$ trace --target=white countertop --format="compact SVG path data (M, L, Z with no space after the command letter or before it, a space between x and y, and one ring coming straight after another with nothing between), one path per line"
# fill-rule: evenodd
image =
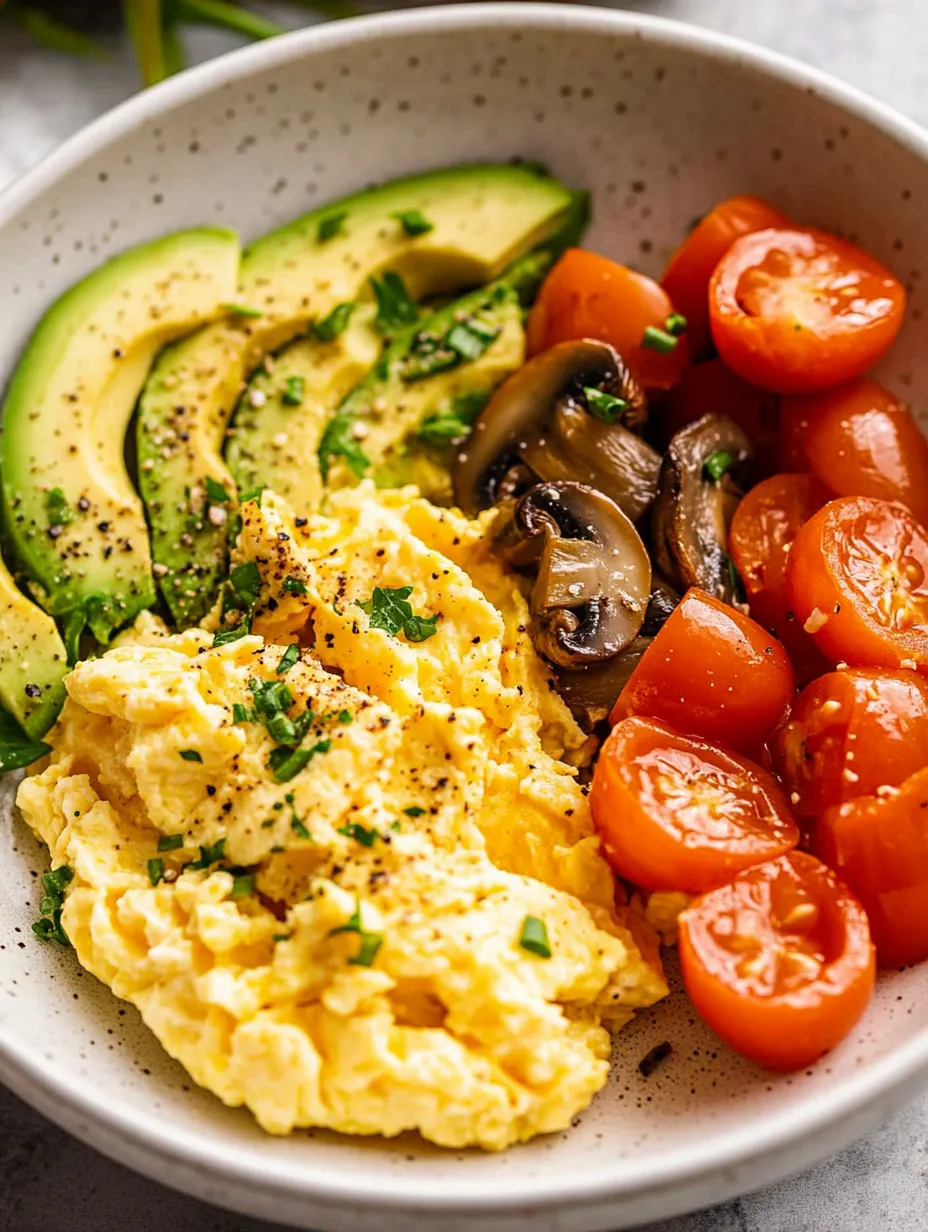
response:
M271 1232L271 1226L210 1208L131 1174L62 1133L0 1088L0 1232L249 1232ZM687 20L762 43L828 70L928 124L928 0L635 0L620 7ZM642 1232L890 1232L928 1232L928 1098L907 1109L881 1131L807 1174L711 1211L654 1225ZM0 50L0 190L88 120L127 97L136 87L134 68L126 48L117 49L113 60L97 62L69 60L34 48L4 28ZM235 44L231 38L198 31L188 43L191 59L204 59ZM278 4L264 9L284 25L301 15Z

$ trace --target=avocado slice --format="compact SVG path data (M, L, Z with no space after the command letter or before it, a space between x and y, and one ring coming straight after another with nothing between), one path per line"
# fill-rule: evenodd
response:
M152 361L163 344L215 317L220 305L234 296L239 256L237 235L221 229L197 229L179 233L136 247L107 262L58 300L40 322L16 370L6 396L0 442L4 526L14 553L30 580L30 589L46 612L63 620L66 641L72 645L86 625L101 643L155 600L146 519L125 467L124 444L128 423Z
M65 694L63 680L68 668L68 657L54 620L21 592L4 562L0 558L0 703L29 737L36 740L45 734L54 722L63 703ZM3 726L0 722L0 744L3 743ZM6 768L0 753L0 771Z
M401 278L414 300L456 292L495 279L513 260L561 229L576 212L578 196L535 166L475 165L446 169L388 183L325 206L255 242L243 255L237 300L241 310L161 357L141 399L138 426L140 486L152 529L153 552L163 596L180 627L197 622L209 607L228 555L222 506L201 502L207 476L232 495L232 478L221 456L226 425L248 379L262 361L315 322L317 326L341 305L359 301L373 278L390 271ZM361 355L371 355L359 323L324 358L318 394L331 410L357 378ZM350 365L340 377L341 357Z

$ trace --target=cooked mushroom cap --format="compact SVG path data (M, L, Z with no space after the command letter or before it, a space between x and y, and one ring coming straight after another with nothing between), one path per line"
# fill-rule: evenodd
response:
M648 606L641 631L642 636L653 637L658 632L672 612L679 604L681 596L662 578L658 574L653 574L651 592Z
M652 637L639 635L622 653L602 663L578 669L556 668L555 673L559 691L583 731L590 732L607 718L645 651L652 643Z
M729 604L736 600L736 581L726 549L729 522L742 496L737 481L752 458L752 448L745 434L731 419L710 413L678 432L671 440L661 468L658 495L652 511L652 541L655 563L660 573L682 592L695 585ZM712 476L712 459L724 461L727 455L728 467L717 479Z
M579 483L564 482L536 485L522 497L501 510L493 531L497 548L511 563L522 566L538 561L538 572L531 598L534 644L541 655L561 667L573 667L602 662L620 654L638 635L650 597L651 571L649 556L633 524L610 498Z
M460 507L471 516L499 500L499 477L508 472L523 442L543 432L561 398L580 397L583 387L594 386L623 399L626 404L622 414L627 423L642 424L647 416L647 402L618 353L606 343L584 339L560 343L534 357L502 384L477 419L471 433L458 454L452 472L455 498ZM577 407L588 430L616 428L628 434L626 429L599 421ZM581 460L570 478L580 478L585 464Z

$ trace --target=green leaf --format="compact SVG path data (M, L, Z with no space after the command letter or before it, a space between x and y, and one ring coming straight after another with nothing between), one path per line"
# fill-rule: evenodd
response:
M383 935L374 933L362 932L359 949L356 955L348 960L350 965L356 965L366 967L371 967L383 943Z
M68 501L63 489L56 487L47 492L45 502L50 527L55 526L63 526L73 523L75 516L74 512Z
M184 835L180 833L171 835L161 835L158 840L157 849L160 852L167 852L179 849L184 846Z
M70 941L61 923L61 915L64 902L64 891L74 878L74 871L67 865L62 865L43 874L42 885L45 893L40 905L40 911L43 918L33 924L33 932L42 939L55 942L66 948L70 948Z
M40 758L51 752L51 746L46 743L35 740L28 736L8 712L0 709L0 773L29 766Z
M356 306L354 302L347 301L336 305L326 317L310 326L312 333L316 340L322 342L332 342L344 332L350 321L353 312Z
M255 873L246 873L234 876L231 894L232 899L236 899L249 896L253 894L255 889Z
M251 679L249 685L253 695L257 714L262 718L266 719L289 709L293 704L293 694L285 682L280 680L266 681Z
M319 221L317 232L317 241L323 243L339 235L343 229L344 224L349 215L347 209L330 214Z
M300 595L304 595L308 594L307 587L303 581L295 577L290 576L284 579L281 587L284 592Z
M265 489L263 484L243 491L239 491L238 498L239 504L242 505L251 501L255 501L260 509L261 505L261 500L263 492Z
M213 504L228 504L231 500L230 495L224 485L208 475L205 479L205 488L208 499Z
M416 818L425 815L426 811L424 808L417 806L410 806L403 809L403 813L411 818Z
M338 712L337 718L340 723L345 725L350 724L354 721L354 717L350 711L346 709L343 709Z
M74 875L73 869L65 864L49 871L43 875L42 880L44 888L48 894L61 896L68 885L73 881Z
M309 840L311 840L312 837L310 832L294 811L291 817L291 827L298 837Z
M366 828L358 823L349 823L341 827L337 828L337 832L356 841L365 847L371 848L380 836L376 830Z
M98 59L106 59L110 58L104 48L93 39L50 16L41 9L30 6L11 5L6 11L12 20L30 35L35 40L48 49L66 54Z
M415 643L419 643L429 639L437 633L437 621L441 617L437 614L431 617L412 616L403 624L403 632L408 641Z
M256 319L264 316L263 310L238 303L232 302L220 303L219 307L230 314Z
M318 455L323 479L327 480L332 459L342 458L357 477L363 478L371 464L354 434L355 419L349 412L338 411L331 419L323 433L318 449Z
M222 646L239 640L250 633L250 624L247 622L243 622L234 628L224 629L215 634L212 644L212 648L217 648Z
M257 716L254 710L250 709L241 703L233 703L233 723L247 723L257 721Z
M375 319L375 327L381 334L388 335L415 323L419 316L418 308L408 292L400 276L393 271L386 271L381 280L371 276L370 282L377 304L377 315Z
M297 749L275 767L275 779L279 782L285 782L289 781L304 769L315 756L327 752L331 746L331 741L326 739L318 742L308 749L302 748Z
M305 394L305 379L299 375L294 375L287 378L281 396L282 403L287 406L294 407L302 405Z
M524 920L519 941L521 947L541 958L550 959L552 952L545 923L537 917L527 915Z
M734 463L734 457L729 451L722 449L713 452L706 459L703 465L703 476L708 482L717 483L730 471Z
M164 878L164 861L159 857L148 859L147 866L149 879L152 886L156 886Z
M241 35L250 40L257 41L274 37L282 32L282 28L239 5L221 0L172 0L173 13L181 20L188 24L196 24L226 29Z
M391 214L391 218L398 220L407 236L414 237L427 233L434 229L434 225L417 209L397 211Z
M370 600L360 601L356 604L368 615L371 628L381 629L394 637L402 631L410 642L422 642L437 633L438 614L428 618L414 615L408 600L414 589L410 586L398 588L387 588L375 587Z
M489 347L498 335L498 330L488 328L473 320L465 320L454 325L445 337L445 343L464 360L472 361L478 359Z
M202 755L196 749L185 749L179 750L179 756L186 761L198 763L202 763L203 761Z
M300 660L300 646L296 642L288 646L281 658L276 669L277 675L283 675L289 672L294 665Z
M620 421L623 413L628 407L627 400L614 396L594 387L583 387L583 392L589 412L595 417L609 423L616 423Z
M223 859L226 840L224 836L210 846L200 846L200 858L187 864L184 868L192 870L206 869Z

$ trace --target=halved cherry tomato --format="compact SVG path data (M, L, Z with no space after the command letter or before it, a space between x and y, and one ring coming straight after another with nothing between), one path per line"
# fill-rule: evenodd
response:
M602 839L605 856L617 874L648 890L678 890L696 894L723 884L738 871L770 859L794 847L799 842L799 831L775 777L754 763L700 739L681 735L662 722L632 717L618 724L604 743L595 769L590 799L595 824Z
M928 667L928 533L904 506L872 498L851 497L830 502L801 529L790 550L787 563L787 587L794 614L832 663L844 662L855 666Z
M794 694L794 674L786 652L776 639L750 618L695 587L689 590L668 618L632 673L611 714L611 723L635 714L663 720L676 728L757 758L763 745L784 718Z
M924 768L905 781L901 788L886 787L881 794L862 797L826 811L815 826L813 843L816 853L828 863L859 897L866 911L880 964L895 967L928 959L928 770Z
M769 473L769 467L775 464L779 439L778 397L746 382L736 375L719 359L711 359L689 368L669 396L669 412L667 427L669 436L708 413L721 414L731 419L741 427L756 448L754 474Z
M790 793L795 812L810 818L853 798L874 793L881 786L899 787L911 775L928 763L928 680L914 672L859 668L827 673L804 689L796 699L788 722L777 734L773 743L774 767Z
M779 442L777 452L780 471L794 473L808 472L811 468L806 447L810 420L805 406L814 395L798 395L779 398Z
M665 291L656 282L596 253L571 248L561 257L544 282L527 323L527 345L530 356L563 341L590 338L610 343L622 356L635 378L647 389L667 389L678 382L689 361L686 337L668 338L665 351L645 342L647 328L663 331L675 310Z
M871 380L861 378L846 385L822 393L783 399L793 404L789 411L796 424L805 424L801 444L810 468L836 496L872 496L904 503L923 525L928 525L928 443L906 407L895 395Z
M729 551L743 582L753 618L773 633L786 647L799 683L803 684L828 670L829 663L792 614L786 583L787 556L791 543L801 528L829 499L829 493L817 478L808 474L779 474L765 480L747 493L736 510L729 530Z
M724 361L745 380L780 393L808 393L828 388L859 376L888 350L902 325L906 295L899 281L871 256L847 242L820 231L768 229L737 239L716 269L710 285L710 315L713 338Z
M852 1030L871 998L875 977L875 962L866 914L858 901L829 868L811 855L795 851L741 873L729 884L697 898L680 916L679 948L685 987L702 1018L730 1047L766 1068L787 1071L806 1067L836 1046Z
M744 195L730 198L722 202L705 215L671 257L660 281L676 307L688 319L688 332L692 355L702 355L709 349L711 342L708 301L710 280L716 266L737 238L745 234L765 229L790 227L790 220L773 206L758 197Z

